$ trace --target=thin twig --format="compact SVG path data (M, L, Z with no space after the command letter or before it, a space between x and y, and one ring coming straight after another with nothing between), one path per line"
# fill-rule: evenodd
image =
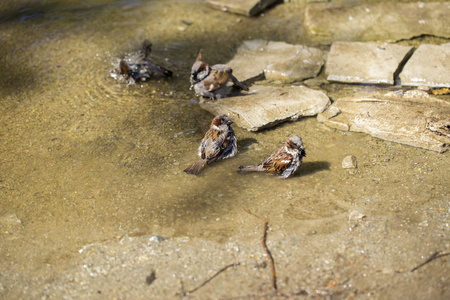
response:
M439 255L440 251L437 251L429 257L426 261L412 269L411 272L413 272L418 269L434 260L444 256L450 255L450 252L440 254Z
M185 292L182 293L184 297L185 296L190 295L204 286L216 277L221 273L227 270L228 268L233 267L240 265L240 262L238 262L226 266L221 269L217 272L211 277L205 281L199 286L195 288L192 290Z
M274 260L266 244L267 235L268 229L268 223L267 219L264 219L259 216L256 215L248 210L244 208L244 209L248 214L252 215L257 218L264 222L264 229L262 241L262 245L269 258L271 268L272 280L272 286L274 290L277 290L277 284L275 266Z

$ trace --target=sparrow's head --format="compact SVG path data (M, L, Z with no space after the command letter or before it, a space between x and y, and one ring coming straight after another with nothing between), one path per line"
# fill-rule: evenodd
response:
M231 125L233 122L224 114L223 114L215 117L212 121L211 126L215 126L219 127L221 125Z
M301 154L301 156L306 156L305 148L302 141L300 137L296 136L293 136L286 141L286 146L291 149L295 149L299 151Z
M191 72L191 77L190 77L192 85L198 82L199 82L208 76L210 72L210 68L208 64L202 61L196 61L192 67Z

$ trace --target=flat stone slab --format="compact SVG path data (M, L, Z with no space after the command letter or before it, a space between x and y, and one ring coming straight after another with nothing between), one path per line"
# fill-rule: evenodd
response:
M397 71L404 60L409 57L414 47L383 43L343 42L334 42L331 47L326 64L326 71L329 81L333 81L349 83L387 84L394 85L394 78L397 74Z
M405 65L400 75L401 84L408 86L420 86L418 85L434 87L450 87L450 43L439 45L422 44L417 49Z
M227 114L232 121L238 126L246 129L250 131L256 131L273 126L282 122L289 121L294 121L303 116L312 116L317 114L323 112L330 103L329 98L321 91L310 89L304 86L277 87L269 86L256 86L251 87L248 95L226 98L207 102L200 104L202 108L210 112L214 115L223 114Z
M278 80L286 82L300 81L309 78L315 77L320 71L325 61L325 54L319 49L302 45L295 45L282 42L278 42L262 40L251 40L245 41L238 47L237 52L233 59L227 63L233 70L233 74L240 80L245 80L256 76L264 72L266 79L273 80Z
M331 3L308 4L305 11L305 25L310 35L325 43L330 43L334 41L396 41L402 39L410 39L424 34L450 38L450 2L432 2L428 3L418 2L407 3L385 2L380 3L370 3L354 5L337 4Z
M206 0L206 3L212 7L220 9L224 11L227 11L248 16L254 16L259 14L263 11L269 6L278 1L276 0Z
M378 138L438 152L445 152L450 146L450 103L433 97L422 91L416 90L403 93L402 91L390 92L383 95L379 94L370 96L366 95L358 95L351 97L338 99L324 112L317 116L318 121L322 122L331 127L342 130L367 133Z

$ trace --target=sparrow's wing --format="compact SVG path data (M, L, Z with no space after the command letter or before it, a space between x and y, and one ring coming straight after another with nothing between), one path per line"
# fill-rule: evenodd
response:
M200 155L202 159L206 159L208 165L217 160L221 158L223 153L227 148L230 144L232 142L234 133L231 131L225 131L210 129L205 135L204 139L202 141L200 148L201 155Z
M216 140L217 140L219 135L217 130L214 130L210 128L206 133L200 145L199 150L199 156L203 159L208 159L214 154L216 146L215 148L214 144Z
M229 81L232 73L232 69L229 67L225 65L215 65L211 67L211 71L209 76L204 80L204 84L207 90L210 91L214 91L221 88L222 87Z
M263 166L266 170L267 172L280 174L281 173L288 168L291 164L293 159L292 155L283 150L283 147L279 148L279 149L263 162Z
M147 65L148 71L156 76L167 77L171 77L172 75L172 71L169 70L161 66L160 66L148 59L144 59L145 64Z
M222 158L226 158L230 156L230 155L233 156L232 152L235 152L232 148L237 146L232 144L235 143L235 137L234 132L231 128L230 130L226 131L221 134L221 138L218 139L222 141L219 144L220 148L219 157Z
M120 63L120 71L122 75L127 75L127 77L130 73L130 68L127 63L123 60L121 60Z

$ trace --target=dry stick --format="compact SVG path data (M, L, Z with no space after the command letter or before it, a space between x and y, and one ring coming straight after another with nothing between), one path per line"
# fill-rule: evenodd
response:
M248 210L244 208L244 209L248 214L252 215L257 218L264 222L264 231L262 241L262 245L267 254L269 258L270 262L272 277L272 285L274 290L277 290L276 276L274 260L266 244L267 233L268 229L268 223L267 219L265 220L259 216L256 215Z
M199 286L195 288L192 290L185 292L183 292L183 296L186 296L191 294L198 290L204 286L212 280L221 273L227 270L228 268L233 267L240 265L240 262L238 262L226 266L221 269L215 274L211 277L205 281Z
M413 272L418 269L436 259L445 256L450 255L450 252L446 253L439 254L440 252L441 251L437 251L426 260L426 261L412 269L411 272Z

